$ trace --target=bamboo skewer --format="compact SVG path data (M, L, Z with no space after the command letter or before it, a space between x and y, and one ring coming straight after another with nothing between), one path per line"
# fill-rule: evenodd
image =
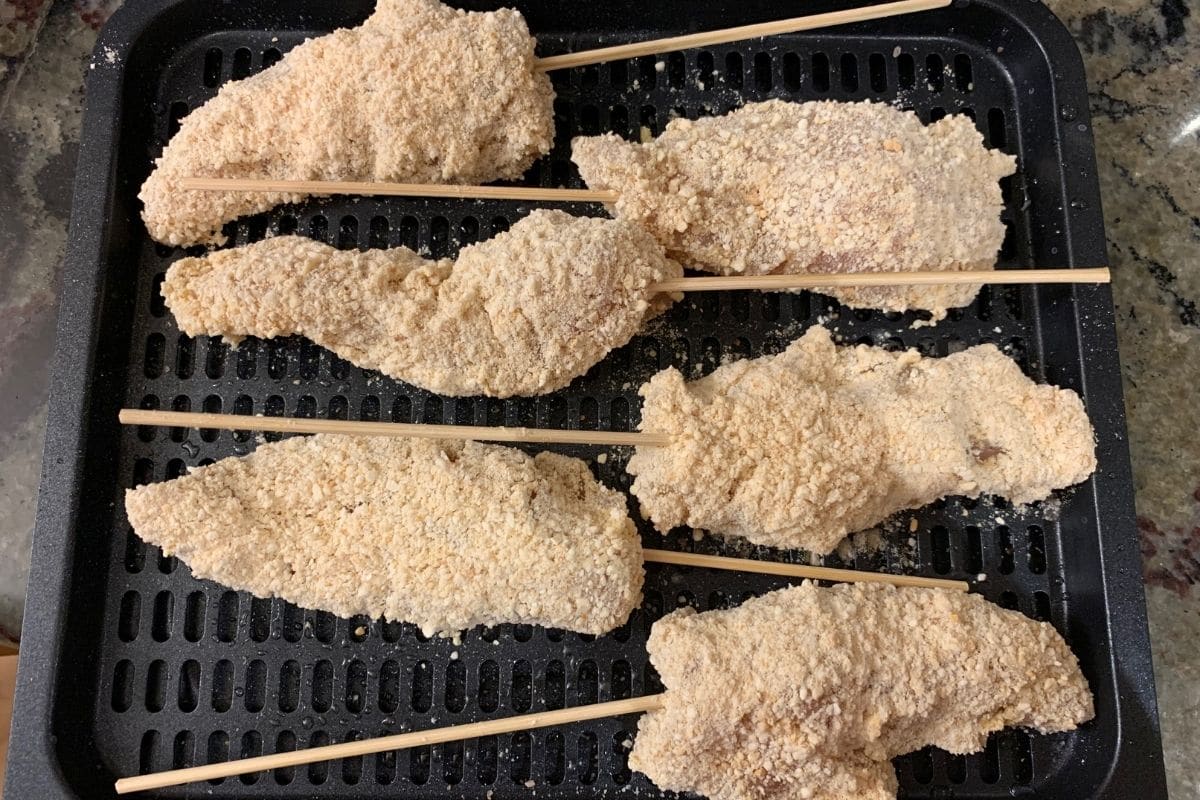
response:
M117 416L122 424L173 427L378 436L539 443L566 443L667 446L671 438L664 434L420 424L250 416L217 413L165 411L141 409L122 409ZM728 570L747 571L786 576L846 582L858 581L891 583L895 585L932 587L965 591L969 585L961 581L897 575L666 551L649 549L644 551L644 561Z
M651 549L643 549L643 561L648 562L732 571L747 572L838 582L885 583L896 586L930 588L964 592L969 590L969 584L965 581L931 578L921 576L871 572L727 557Z
M841 286L945 285L956 284L1027 284L1110 283L1110 273L1107 267L1086 268L1025 269L957 271L900 271L849 273L692 277L672 279L653 285L650 290L657 292L806 289ZM226 178L185 178L180 182L183 189L209 191L248 191L311 194L320 196L338 194L443 197L475 199L507 199L540 202L574 201L613 203L620 197L616 191L604 190L464 185L450 185L347 181L314 181Z
M436 425L303 419L283 417L258 417L211 413L124 409L118 415L122 424L221 429L364 435L406 436L502 441L577 443L584 436L592 437L603 434L626 437L620 444L646 444L638 437L651 438L654 445L666 445L671 441L667 435L470 426ZM648 562L842 582L870 582L961 591L968 591L969 585L963 581L813 566L650 549L643 549L643 560Z
M1108 267L945 271L944 270L750 275L674 278L649 286L650 293L698 292L736 290L757 290L766 291L855 286L859 287L976 284L1010 285L1017 284L1041 284L1110 283L1111 277ZM436 185L303 181L282 181L251 179L190 179L182 180L184 188L260 191L295 191L315 193L368 193L372 189L377 194L420 194L457 197L490 196L517 198L517 191L531 194L523 199L539 200L570 199L559 195L610 195L614 201L617 193L605 191L478 186L465 187ZM481 194L494 189L495 195ZM401 187L406 191L391 191Z
M214 413L165 411L141 409L122 409L117 416L122 424L229 430L269 431L273 432L421 438L557 444L587 444L611 446L667 446L671 438L664 434L631 432L589 431L493 426L471 426L378 422L257 416Z
M901 271L823 274L794 274L681 278L665 281L651 287L652 291L665 292L694 291L716 291L740 289L769 290L805 289L836 286L946 285L952 284L1110 283L1110 276L1107 267L954 271ZM276 192L322 196L335 195L446 197L464 199L503 199L536 202L590 202L613 203L619 199L619 193L612 190L429 184L355 181L318 181L241 178L184 178L179 183L184 190Z
M668 435L658 434L421 424L304 419L284 417L262 417L212 413L122 409L118 416L122 424L176 427L381 436L520 442L559 443L665 445L671 443ZM880 582L900 586L915 586L963 591L969 588L967 582L918 576L889 574L650 549L643 549L643 560L649 562L842 582Z
M480 185L429 184L387 182L300 180L246 178L211 178L191 177L180 180L180 188L187 190L210 191L232 191L301 194L320 196L337 195L440 197L462 199L500 199L534 201L616 202L620 194L612 190L574 189Z
M118 779L115 784L116 793L122 794L302 765L341 758L359 757L383 752L502 734L661 709L663 695L659 694L558 710L343 743ZM915 576L881 575L851 571L764 562L752 562L772 569L761 570L775 574L837 580L878 580L901 586L919 586L964 591L968 589L966 582L923 578ZM665 551L644 550L645 561L725 569L744 569L745 560Z
M387 736L249 758L226 762L118 779L115 784L116 793L123 794L288 767L341 758L346 758L461 740L509 733L577 722L656 710L662 707L661 694L593 704L577 707Z
M1047 269L1023 268L996 270L933 271L890 271L882 272L782 274L674 278L651 285L650 291L663 293L738 290L761 290L765 291L835 287L913 286L962 284L1041 284L1110 283L1111 277L1108 267L1052 268Z
M405 733L194 767L118 779L114 786L118 795L313 763L495 735L662 709L662 695L660 694L455 726ZM762 570L777 574L846 581L847 574L857 580L884 580L895 585L932 587L964 591L968 588L965 582L892 575L873 575L868 573L765 562L753 562L774 569ZM644 553L647 561L727 569L741 569L746 560L647 549Z
M661 694L566 709L382 737L119 779L114 783L118 795L323 761L526 730L654 710L662 708ZM364 428L375 434L445 437L455 431L505 432L504 441L546 441L542 438L514 438L518 435L604 433L359 422L158 411L126 408L119 413L121 423L235 429L272 430L294 432L365 433ZM646 562L761 573L824 580L874 582L962 591L969 590L966 582L905 575L897 575L647 549L642 552ZM668 436L654 435L665 443ZM623 434L627 436L651 436L647 434ZM403 433L416 428L419 433Z
M787 19L588 50L540 58L535 61L535 69L542 72L656 54L834 26L948 7L953 0L899 0L891 2ZM191 177L182 179L179 186L186 190L215 191L245 191L321 195L343 194L441 197L479 199L508 199L537 201L615 202L619 196L616 191L467 185L440 185L385 182L252 179Z
M945 7L950 5L950 0L903 0L887 3L743 26L582 51L541 58L536 61L535 69L542 72L656 54L834 26Z

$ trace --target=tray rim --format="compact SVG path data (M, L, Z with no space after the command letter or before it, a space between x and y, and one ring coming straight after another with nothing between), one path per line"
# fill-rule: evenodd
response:
M5 797L75 798L58 760L54 731L55 686L65 644L62 639L72 583L74 533L79 527L83 490L81 476L90 427L93 396L90 381L96 362L107 251L113 233L107 225L118 179L116 168L128 55L144 31L172 8L194 0L149 0L120 7L98 37L92 61L100 64L116 55L117 65L94 68L87 74L85 108L66 250L29 580L8 763ZM1101 589L1108 608L1124 608L1124 615L1107 617L1113 676L1131 673L1149 678L1114 697L1118 727L1113 759L1093 798L1166 797L1165 777L1136 524L1111 288L1086 289L1082 297L1096 301L1086 319L1077 315L1079 329L1089 322L1103 347L1082 349L1081 372L1088 394L1096 390L1109 399L1106 414L1116 414L1116 442L1110 442L1109 471L1095 473L1093 504L1100 541ZM954 7L987 6L1020 25L1040 48L1051 73L1052 107L1075 106L1079 125L1068 125L1056 114L1060 142L1071 141L1083 164L1060 159L1060 180L1067 195L1084 202L1064 209L1065 265L1108 263L1082 56L1064 24L1038 0L955 0ZM1135 739L1144 752L1131 752Z

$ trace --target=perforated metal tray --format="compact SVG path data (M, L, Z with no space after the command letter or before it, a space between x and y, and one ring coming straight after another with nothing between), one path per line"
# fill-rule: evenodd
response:
M1077 652L1096 695L1097 719L1073 734L1042 738L1014 730L993 737L984 753L963 759L931 749L897 760L904 797L1165 797L1133 514L1111 301L1104 287L994 288L935 328L911 329L912 316L843 310L822 296L735 293L692 296L566 390L533 400L445 399L356 368L301 339L227 345L180 336L157 291L164 269L183 253L151 243L138 218L137 189L179 118L214 94L221 82L257 71L306 37L363 20L368 2L213 3L192 0L126 3L102 35L92 73L73 214L7 797L106 797L115 776L658 691L643 649L650 622L675 606L721 607L781 585L778 579L650 565L644 605L620 631L600 639L519 625L467 632L460 643L424 639L410 626L335 617L224 590L139 542L123 517L123 489L254 447L249 435L118 426L120 406L409 421L630 429L638 421L637 385L668 363L700 375L725 358L779 351L813 322L824 319L846 339L942 354L988 340L1003 345L1033 377L1081 391L1098 434L1099 471L1057 504L1014 510L1001 501L945 501L905 516L885 548L853 558L853 565L963 577L987 574L980 590L992 600L1054 623ZM555 74L558 145L527 177L532 184L579 185L566 145L577 132L658 130L671 115L716 114L756 98L878 98L914 109L926 121L957 112L972 114L990 145L1019 155L1020 173L1006 182L1004 265L1102 265L1105 251L1081 64L1070 38L1043 5L1025 0L974 0L934 13L664 56L662 72L653 57ZM159 792L161 797L596 797L616 793L663 794L625 764L635 717L289 769ZM282 209L230 226L236 244L292 230L344 247L418 246L438 256L503 229L529 210L514 203L341 198ZM829 10L838 3L520 1L544 53ZM674 548L792 559L806 556L730 546L680 533L666 543ZM621 453L594 468L609 485L628 488ZM593 460L597 450L563 448Z

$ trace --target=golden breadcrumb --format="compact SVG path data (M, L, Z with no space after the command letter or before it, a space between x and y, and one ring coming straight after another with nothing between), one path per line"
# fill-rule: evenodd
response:
M194 575L263 597L277 596L304 607L330 611L342 617L358 614L416 623L426 634L457 631L481 624L528 623L600 635L621 625L640 601L643 573L640 541L621 494L597 483L583 461L547 452L532 457L516 449L470 442L318 435L265 444L246 457L223 459L176 479L127 491L126 515L138 536L187 562Z
M474 183L519 178L538 156L548 153L553 141L553 91L547 75L534 71L534 43L520 14L512 9L467 13L431 0L379 0L376 10L361 26L309 40L257 75L225 85L213 99L188 114L138 195L144 204L143 218L153 239L172 245L224 242L223 223L302 198L294 193L182 191L178 182L185 177L265 178L309 180L354 180L438 183Z
M829 553L846 534L870 527L902 509L920 507L946 495L1001 495L1017 503L1033 502L1085 479L1095 470L1094 434L1079 397L1072 391L1034 383L994 345L977 346L943 358L923 358L914 350L896 353L870 346L836 347L827 330L817 325L779 355L731 363L690 384L674 368L658 373L643 388L642 429L672 436L669 447L639 447L627 465L643 512L661 532L682 525L745 538L755 543Z
M672 120L657 139L642 144L625 142L614 134L574 139L573 157L590 188L617 190L616 215L645 224L673 256L689 266L724 274L992 269L1006 230L999 217L1003 206L998 180L1014 171L1014 158L985 148L971 120L955 115L924 127L916 115L880 103L827 101L796 103L774 100L747 105L722 117ZM949 308L970 304L979 285L916 287L842 288L823 290L850 306L893 310L926 309L940 320Z
M696 793L713 800L884 800L896 797L897 784L890 758L931 745L959 754L982 751L987 735L1008 726L1029 727L1043 733L1071 730L1094 716L1092 697L1074 655L1052 626L994 606L978 595L871 584L846 584L824 589L809 582L752 600L735 609L700 613L685 608L655 622L648 644L649 657L665 683L664 708L643 715L629 763L662 789Z
M650 296L649 285L682 274L679 265L665 258L659 245L645 231L629 222L572 216L560 211L537 210L501 235L463 249L457 260L429 261L406 249L343 251L297 236L283 236L174 263L167 273L161 290L182 331L190 335L221 335L234 342L245 336L269 337L302 334L352 362L444 395L532 395L560 389L602 359L611 349L627 344L649 314L658 313L670 303L669 295Z

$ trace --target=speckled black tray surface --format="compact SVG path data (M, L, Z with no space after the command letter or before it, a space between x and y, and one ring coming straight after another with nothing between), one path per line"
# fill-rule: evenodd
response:
M1043 737L1012 730L992 737L984 753L963 758L930 749L897 760L903 797L1165 797L1138 557L1111 300L1106 286L994 287L935 328L912 328L913 316L847 310L819 295L725 293L693 295L564 391L533 399L444 398L357 368L300 338L227 344L180 335L157 290L165 268L183 253L150 242L138 217L137 189L180 117L212 96L222 82L258 71L306 37L362 21L369 2L212 3L195 0L156 0L124 6L103 34L92 76L74 206L7 796L105 798L117 776L654 692L661 688L643 650L651 622L675 606L722 607L783 584L781 579L649 565L645 604L622 629L601 639L520 625L465 632L460 643L423 639L412 626L334 617L225 590L143 544L129 531L121 501L124 488L255 447L249 434L119 427L120 406L341 418L628 430L639 420L638 384L669 363L698 376L728 358L778 352L810 325L823 321L844 339L946 354L983 341L1002 345L1032 377L1081 391L1098 435L1099 470L1091 480L1051 502L1017 510L996 499L942 501L895 521L883 547L826 563L968 578L986 574L978 590L995 602L1053 622L1077 652L1096 696L1097 719L1073 734ZM990 145L1019 156L1019 173L1004 182L1006 236L1001 266L1090 266L1106 260L1082 70L1074 44L1039 2L974 0L938 12L555 73L558 145L526 178L535 185L579 185L566 145L574 133L658 131L673 116L716 114L757 99L876 98L914 109L926 122L950 113L970 113ZM630 717L295 768L158 792L161 797L579 797L664 794L625 764L637 718ZM230 227L236 244L291 230L346 248L408 245L441 256L504 229L530 210L516 203L339 198L278 209ZM543 54L828 10L838 4L567 2L519 2ZM678 534L664 540L645 528L648 545L767 558L808 558ZM627 489L623 452L575 447L608 485Z

